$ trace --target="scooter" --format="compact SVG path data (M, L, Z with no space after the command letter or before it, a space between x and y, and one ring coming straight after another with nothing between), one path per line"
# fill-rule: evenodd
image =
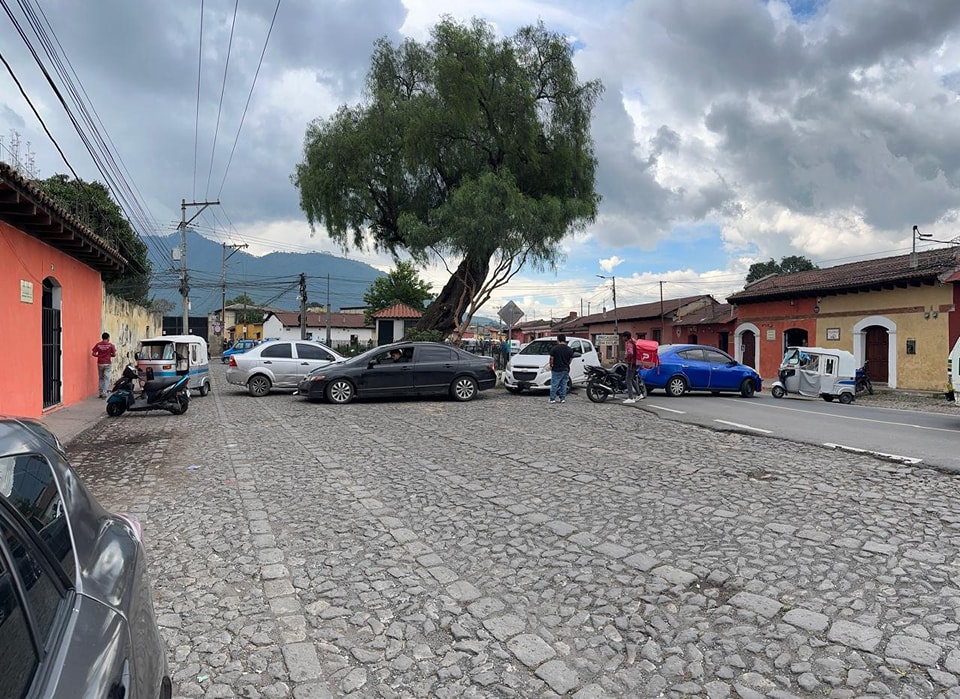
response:
M603 403L608 397L615 396L620 393L627 394L626 379L628 366L624 363L616 363L610 370L603 367L587 365L584 368L587 376L586 393L589 400L595 403ZM642 398L646 396L646 387L638 373L637 378L638 386L637 397Z
M120 378L115 384L112 392L107 401L106 412L112 417L117 417L128 411L166 410L175 415L180 415L186 412L189 406L188 375L167 378L149 379L143 384L143 390L137 395L134 382L139 378L136 366L127 365Z

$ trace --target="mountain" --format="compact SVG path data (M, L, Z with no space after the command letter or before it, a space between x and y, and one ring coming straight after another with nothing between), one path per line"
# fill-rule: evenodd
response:
M260 305L286 310L299 309L298 291L300 273L306 274L308 303L327 306L328 297L331 309L364 306L363 296L374 279L386 275L368 264L324 253L301 253L275 252L259 257L228 247L188 230L186 238L186 258L192 315L203 315L220 308L222 302L224 255L228 257L225 267L226 301L245 293ZM153 268L150 296L170 301L178 313L183 301L179 292L181 262L173 259L172 250L180 247L180 233L164 236L149 236L144 239Z

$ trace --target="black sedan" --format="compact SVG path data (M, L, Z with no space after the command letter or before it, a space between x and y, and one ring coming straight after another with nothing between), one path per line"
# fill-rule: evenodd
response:
M430 342L400 342L375 348L353 358L314 370L299 383L298 392L309 400L326 400L332 403L345 404L357 397L392 397L424 395L448 395L456 401L470 401L481 391L492 388L497 384L492 358L477 356L451 346Z
M139 522L133 516L110 513L99 505L67 461L63 447L52 433L34 421L0 417L0 697L124 697L128 699L169 699L172 692L164 648L155 619Z

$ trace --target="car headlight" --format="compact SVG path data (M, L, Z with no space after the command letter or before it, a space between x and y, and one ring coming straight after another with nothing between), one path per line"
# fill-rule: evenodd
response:
M321 374L317 374L319 375L309 375L304 379L307 381L320 381L325 379L325 375Z

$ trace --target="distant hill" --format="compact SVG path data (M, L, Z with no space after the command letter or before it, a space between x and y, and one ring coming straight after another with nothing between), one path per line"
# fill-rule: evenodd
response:
M299 307L298 294L299 275L304 272L307 277L307 295L309 304L327 305L329 276L329 303L333 310L364 305L363 296L374 279L386 275L368 264L324 253L301 253L275 252L259 257L227 247L226 253L229 257L226 264L226 295L227 301L245 292L258 304L286 310L295 310ZM222 288L223 246L192 231L187 232L187 265L190 289L191 315L203 315L220 308ZM153 268L150 296L170 301L178 313L182 302L178 289L180 262L172 260L172 249L180 247L180 233L145 238Z

